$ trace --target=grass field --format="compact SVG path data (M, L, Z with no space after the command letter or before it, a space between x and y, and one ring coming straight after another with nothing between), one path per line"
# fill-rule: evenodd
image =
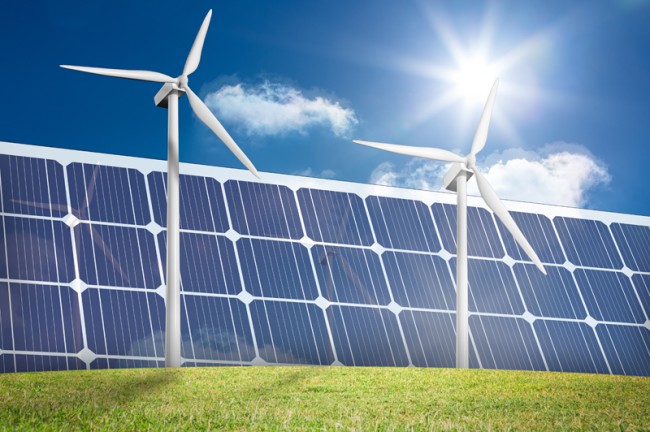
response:
M0 375L0 429L73 429L138 430L142 429L217 430L275 430L279 429L320 430L478 430L650 430L650 378L578 374L471 370L399 368L288 367L254 367L234 368L205 368L111 370L10 374Z

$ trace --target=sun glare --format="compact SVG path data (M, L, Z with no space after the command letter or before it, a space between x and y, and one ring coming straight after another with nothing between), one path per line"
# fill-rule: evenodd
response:
M481 57L477 56L464 59L460 63L457 70L451 73L451 80L455 87L455 90L465 103L474 103L478 101L484 101L494 81L497 77L497 72L494 67Z
M511 119L531 112L539 101L541 92L535 70L536 66L551 54L550 45L553 38L553 28L545 29L519 41L513 40L510 49L505 50L503 45L496 45L494 34L508 31L497 24L495 13L487 12L477 33L468 31L469 36L456 29L443 11L424 8L425 15L429 18L436 40L434 57L401 57L397 63L399 68L415 75L431 79L435 89L428 98L422 98L422 102L414 106L409 116L409 127L414 128L442 112L453 110L457 115L459 129L475 128L476 117L480 114L495 79L500 79L499 98L493 116L493 123L509 142L518 143L520 139ZM501 34L500 40L505 40Z

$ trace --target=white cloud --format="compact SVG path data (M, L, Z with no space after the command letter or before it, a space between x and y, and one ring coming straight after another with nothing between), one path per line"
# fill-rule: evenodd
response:
M545 146L537 151L518 149L509 149L504 152L489 154L479 168L501 198L575 207L583 207L588 205L590 195L596 188L605 186L612 180L605 165L591 154L585 147L576 144L554 143ZM433 190L441 190L442 180L448 165L431 161L412 159L401 169L396 169L392 163L386 162L379 165L371 174L371 182L386 185ZM470 180L468 194L479 195L475 182Z
M389 162L384 162L377 166L371 174L370 182L375 184L427 190L436 190L440 189L446 168L445 164L418 158L413 158L406 163L401 169L397 169L393 163Z
M324 169L319 172L314 171L311 167L309 167L303 170L292 173L295 175L309 177L313 177L326 179L330 179L336 177L336 172L331 169Z
M281 135L291 132L305 133L306 129L317 125L329 127L336 136L345 136L358 121L353 110L343 107L338 101L334 101L322 96L307 97L299 90L287 85L266 81L259 85L247 86L243 84L225 85L206 97L206 104L217 113L217 117L227 122L237 123L248 135Z

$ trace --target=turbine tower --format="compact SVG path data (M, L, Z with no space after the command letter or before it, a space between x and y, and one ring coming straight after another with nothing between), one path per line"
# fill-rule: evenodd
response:
M425 147L418 147L354 140L354 142L360 144L396 153L423 158L454 163L445 176L444 183L446 189L456 192L457 196L457 260L456 283L457 290L456 309L456 368L469 368L468 281L467 232L467 181L471 176L475 175L480 194L487 205L497 216L512 235L515 240L540 271L547 274L539 258L505 207L483 175L478 170L476 166L476 156L484 147L486 143L490 119L499 83L498 78L493 84L472 143L470 153L463 157L444 149Z
M198 118L211 129L252 174L259 178L259 174L252 163L205 104L191 89L188 84L188 77L198 68L205 39L211 19L212 9L205 17L189 53L181 75L175 78L156 72L140 70L127 70L61 65L63 68L101 75L136 80L165 83L153 99L157 107L168 108L168 142L167 209L166 318L165 367L181 367L181 340L179 234L179 176L178 99L186 93L192 109Z

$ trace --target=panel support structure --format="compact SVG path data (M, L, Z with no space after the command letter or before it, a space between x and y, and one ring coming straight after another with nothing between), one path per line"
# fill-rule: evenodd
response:
M179 210L179 138L178 115L178 99L184 92L174 84L165 84L154 98L157 106L168 109L168 154L167 177L167 252L166 275L166 313L165 336L165 367L180 367L182 362L181 351L180 265Z

